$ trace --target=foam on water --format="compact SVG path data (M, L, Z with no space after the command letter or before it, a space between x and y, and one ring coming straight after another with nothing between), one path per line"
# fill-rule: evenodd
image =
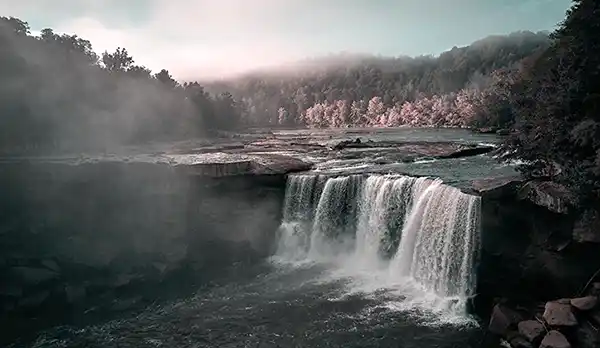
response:
M320 281L324 282L351 279L345 295L383 296L387 307L408 312L425 310L436 315L434 322L470 322L466 314L467 302L473 294L475 281L474 271L479 249L479 222L480 198L466 194L435 179L410 177L399 175L384 175L327 177L315 175L291 175L289 179L278 250L275 259L279 262L291 262L296 264L321 263L328 265L328 272L322 274Z

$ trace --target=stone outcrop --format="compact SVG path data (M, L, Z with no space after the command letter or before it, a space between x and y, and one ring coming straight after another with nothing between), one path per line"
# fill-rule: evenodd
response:
M518 194L520 199L529 201L539 206L546 208L550 211L563 214L568 212L573 202L572 194L563 186L554 182L534 180L526 183L522 186Z
M509 176L487 179L476 180L472 182L471 191L480 196L485 200L494 199L501 199L507 197L513 197L524 180L518 175Z

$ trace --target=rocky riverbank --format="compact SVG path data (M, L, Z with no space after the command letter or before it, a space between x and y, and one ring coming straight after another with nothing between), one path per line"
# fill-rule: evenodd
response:
M475 300L478 314L489 319L489 330L493 339L515 348L540 347L548 348L591 347L600 347L600 309L597 304L600 290L600 249L598 223L598 214L592 210L578 211L573 205L572 195L564 187L549 181L525 181L516 176L473 182L473 192L482 196L482 252L478 275L478 294Z

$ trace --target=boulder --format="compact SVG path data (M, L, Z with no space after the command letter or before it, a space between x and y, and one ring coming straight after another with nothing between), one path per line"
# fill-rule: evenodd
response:
M557 183L550 181L532 180L523 185L518 194L519 199L529 201L536 205L544 207L553 212L564 214L568 212L570 207L573 203L573 197L570 191L565 187Z
M512 348L533 348L533 346L524 336L517 332L509 332L507 335L507 340Z
M545 336L541 343L540 348L571 348L570 344L564 335L558 331L552 330Z
M518 313L511 309L503 305L497 304L493 309L488 328L489 331L495 334L500 335L505 335L508 331L511 326L515 325L520 322L522 318Z
M546 331L542 323L541 323L536 320L526 320L528 321L523 321L518 324L518 329L519 333L525 337L529 342L536 342L543 337Z
M587 210L581 214L581 215L576 221L573 228L572 235L573 239L577 242L584 243L600 243L600 214L595 210Z
M588 297L576 298L571 300L571 305L575 308L581 311L587 311L591 310L596 306L598 302L598 298L594 296L586 296Z
M545 306L543 317L547 324L551 326L558 326L569 327L577 325L577 320L572 312L572 308L570 304L565 304L557 302L547 302Z
M31 285L35 285L58 278L58 273L48 269L44 268L38 268L30 267L20 266L11 268L10 272L13 274L26 284Z

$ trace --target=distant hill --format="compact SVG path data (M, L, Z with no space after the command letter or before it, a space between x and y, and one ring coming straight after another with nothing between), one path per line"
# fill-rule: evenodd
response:
M296 63L261 71L255 71L238 78L205 84L207 89L215 93L230 91L236 99L242 100L248 123L266 125L280 124L283 117L291 125L306 123L303 114L314 105L339 101L366 103L378 96L387 109L423 98L456 93L466 88L482 89L491 83L491 74L498 70L515 68L523 59L547 48L551 42L547 32L537 32L521 31L502 36L490 36L463 47L455 47L437 56L404 57L385 57L360 54L342 54L304 60Z

